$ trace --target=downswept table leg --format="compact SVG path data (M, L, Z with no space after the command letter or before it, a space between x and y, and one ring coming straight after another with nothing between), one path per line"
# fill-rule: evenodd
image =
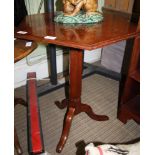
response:
M22 149L20 145L16 130L14 127L14 145L18 155L21 155L22 153ZM27 103L21 98L14 98L14 106L18 105L16 104L20 104L26 106L27 106Z
M15 127L14 129L14 145L18 155L21 155L23 153L20 145L16 131Z
M70 79L69 84L70 82L69 89L69 100L65 99L61 102L56 102L56 105L61 108L61 109L66 107L68 104L68 110L64 121L64 125L61 137L57 146L57 147L56 151L59 153L61 152L67 140L69 133L71 125L72 120L74 116L82 112L86 112L89 117L95 120L100 121L104 121L109 119L107 116L103 115L97 115L93 112L91 107L88 105L81 103L81 99L82 83L82 77L83 55L82 50L74 49L73 48L70 52Z
M26 101L21 98L14 98L14 106L16 106L18 104L22 105L26 107L27 107L27 103L25 102Z
M59 101L55 101L56 106L60 109L62 109L66 108L69 103L69 100L67 99L62 100L61 102Z
M92 109L89 105L85 104L82 103L80 106L80 112L84 112L91 118L97 121L105 121L109 119L109 117L105 115L98 115L94 113Z
M81 95L81 91L82 73L82 60L83 56L82 54L82 50L71 49L73 50L70 51L70 79L69 84L70 82L69 93L69 103L68 112L66 113L66 117L64 122L64 126L60 140L57 146L57 147L56 151L60 153L62 150L65 144L69 134L69 132L71 125L72 120L76 110L76 106L77 108L79 103L80 105ZM64 101L67 105L67 100L65 100Z
M69 108L68 113L67 111L66 116L64 122L64 126L62 132L61 137L57 146L56 151L56 152L60 153L62 150L67 140L69 133L71 125L75 110L75 108Z

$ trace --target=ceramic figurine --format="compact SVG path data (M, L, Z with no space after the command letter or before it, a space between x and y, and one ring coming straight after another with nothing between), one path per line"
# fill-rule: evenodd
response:
M98 10L97 12L98 6L98 0L62 0L63 6L63 12L58 12L56 13L54 21L60 23L72 23L76 24L80 23L81 24L86 23L86 24L90 23L94 23L101 22L103 19L103 15Z
M69 16L73 16L77 15L77 12L78 14L80 10L83 9L86 13L87 15L94 14L99 14L99 12L97 10L98 5L97 4L97 0L63 0L64 8L64 15Z

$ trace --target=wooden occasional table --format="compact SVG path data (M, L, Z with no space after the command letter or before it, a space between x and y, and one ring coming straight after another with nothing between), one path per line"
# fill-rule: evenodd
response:
M63 106L69 105L68 106L65 119L61 137L57 146L56 152L61 152L65 144L68 137L71 124L73 117L78 114L82 112L86 112L90 118L95 120L100 121L108 120L108 117L104 115L100 116L95 114L92 110L90 106L81 102L82 74L82 70L83 56L82 54L83 50L91 50L95 49L123 40L131 38L135 38L137 35L137 24L131 23L130 22L129 18L118 13L114 12L103 12L104 21L100 23L85 25L73 25L65 24L65 25L52 22L52 15L47 13L32 15L26 17L19 26L15 30L15 37L25 39L31 40L42 43L46 44L59 45L71 48L70 49L70 71L69 100L63 100L62 105ZM46 36L56 36L56 39L52 40L43 38ZM18 34L17 31L23 31L28 32L25 34Z
M18 61L22 59L28 55L35 49L37 48L37 43L33 41L34 42L30 41L32 42L31 46L26 47L26 43L29 42L28 40L16 39L14 41L14 62L16 63Z
M15 39L14 42L14 63L15 63L28 55L35 49L37 48L37 43L33 41L32 42L31 46L27 47L25 46L28 41L29 40ZM16 129L14 129L14 144L18 154L22 154L22 150L20 146L20 145L16 131ZM18 105L16 104L21 104L25 106L27 106L26 102L21 98L15 98L14 101L14 106Z

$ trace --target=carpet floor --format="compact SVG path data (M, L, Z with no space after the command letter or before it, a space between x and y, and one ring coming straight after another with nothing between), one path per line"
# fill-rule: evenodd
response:
M114 143L122 143L130 141L140 137L140 126L132 120L128 121L125 125L117 119L117 115L118 95L119 85L118 81L113 80L99 75L95 74L86 78L82 82L83 86L82 91L82 102L88 104L92 107L94 112L98 114L104 114L111 118L107 121L100 122L90 119L85 113L81 113L74 117L71 128L69 136L66 144L61 154L64 155L84 155L84 147L87 143L91 142ZM63 125L63 121L66 109L61 110L53 103L58 100L60 101L65 98L64 88L56 90L39 98L42 125L45 150L53 155L57 155L56 151L56 147L60 137ZM23 150L23 155L28 155L27 148L27 125L26 108L21 105L16 105L14 112L14 117L15 125L21 146ZM20 87L15 90L15 96L25 99L26 93L26 87Z

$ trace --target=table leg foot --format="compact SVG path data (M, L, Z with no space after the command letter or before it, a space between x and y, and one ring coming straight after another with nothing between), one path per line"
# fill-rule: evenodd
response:
M27 106L27 103L25 102L26 101L21 98L15 98L14 101L14 106L18 105L16 104L20 104L26 106Z
M55 102L56 106L60 109L62 109L66 108L69 103L69 100L67 99L62 100L61 102L59 101L57 101Z
M21 155L22 153L22 151L19 141L16 131L15 127L14 130L14 145L18 155ZM27 103L21 98L14 98L14 106L18 105L16 104L20 104L26 106L27 106Z
M64 126L62 132L61 137L57 146L56 151L56 152L60 153L62 150L67 140L69 133L71 125L75 110L75 108L71 108L71 106L66 114L66 116L64 122Z
M109 120L109 117L105 115L99 115L95 114L90 106L86 104L81 104L80 106L81 112L85 112L89 117L97 121L104 121Z
M22 153L22 151L18 138L15 127L14 130L14 145L18 155L21 155Z

